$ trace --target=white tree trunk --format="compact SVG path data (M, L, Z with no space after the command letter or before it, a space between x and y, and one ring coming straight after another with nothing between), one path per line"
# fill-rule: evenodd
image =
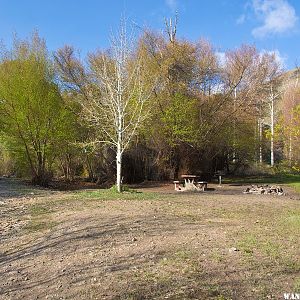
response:
M122 114L122 97L120 92L118 94L118 100L117 121L117 125L116 123L117 131L117 141L116 154L117 180L116 182L117 190L120 194L122 191L122 155L123 151L122 146L122 132L123 128L122 123L123 125ZM120 78L118 81L118 91L120 91L121 82Z
M122 191L122 171L121 173L122 165L122 156L121 147L117 147L116 159L117 173L117 179L116 183L117 187L117 191L120 192Z
M270 163L273 168L274 164L274 97L272 93L271 98L271 150L270 148L271 154Z
M116 68L117 72L117 104L116 111L117 113L116 118L117 140L116 154L117 180L116 184L117 186L117 190L120 194L122 191L122 164L123 142L123 118L124 100L123 95L124 83L122 79L125 73L126 73L123 68L123 63L124 63L122 55L124 50L125 49L121 48L120 53L118 53L117 60ZM124 47L122 44L123 40L121 40L121 47ZM120 55L121 52L121 57Z
M289 139L289 155L288 153L289 164L290 168L292 165L292 149L293 151L292 142L292 135L290 132Z
M236 120L234 115L234 122L233 126L234 124L233 133L233 163L237 162L236 161ZM237 90L235 87L234 92L234 101L233 105L234 113L236 113L236 104L237 94Z
M261 165L263 161L262 152L262 120L260 117L258 122L259 130L259 162Z

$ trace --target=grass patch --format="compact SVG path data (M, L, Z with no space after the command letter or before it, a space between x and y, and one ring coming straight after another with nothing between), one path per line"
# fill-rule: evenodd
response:
M284 266L285 272L288 273L296 274L297 272L299 275L300 269L300 263L296 256L294 255L288 254L287 256L282 259L282 263ZM299 285L300 283L300 276L299 278ZM300 285L299 286L300 288Z
M288 226L293 228L294 229L300 229L300 212L297 213L296 213L289 215L286 219L286 223Z
M300 230L300 210L292 210L294 211L290 211L282 217L279 223L279 228L281 235L285 235L288 239L291 235L294 239L294 237L297 237Z
M195 253L189 250L185 249L181 249L170 254L166 257L162 258L158 263L159 274L159 278L169 279L168 280L176 278L180 274L185 274L182 276L192 276L198 274L202 272L202 267L198 263L196 259Z
M203 218L201 215L197 215L192 213L188 213L184 212L186 213L176 213L175 215L180 218L183 218L186 222L191 223L196 223L204 219Z
M214 299L218 300L231 300L231 298L228 298L223 295L219 295L220 296L216 296L218 297Z
M32 220L25 226L25 230L31 233L40 231L51 230L55 225L56 227L57 223L52 221L48 221Z
M287 184L292 187L299 193L300 193L300 182L295 182Z
M252 184L289 184L292 186L299 187L300 189L300 175L292 174L276 174L272 175L259 175L255 176L239 177L232 177L226 178L224 179L224 183L231 183Z
M260 248L263 253L267 256L273 259L277 259L281 257L281 249L280 245L276 242L270 241L271 240L267 240L261 244Z
M187 263L191 260L193 256L191 252L186 250L179 250L167 257L162 258L159 263L160 265L164 266L183 267L183 264Z
M75 192L74 195L76 199L85 200L85 199L92 200L158 200L162 198L163 198L161 194L152 192L146 192L148 193L140 192L135 190L129 189L124 190L122 193L118 193L115 187L111 187L113 188L107 189L87 190Z
M283 210L285 211L269 212L270 219L259 226L251 227L245 232L239 232L238 234L237 247L246 259L246 264L252 264L260 268L261 264L260 261L264 261L264 264L269 264L273 268L278 270L287 274L298 274L300 269L300 264L297 259L299 241L300 219L300 210Z
M209 285L207 289L208 293L211 296L216 298L213 299L221 299L218 297L222 296L220 295L219 286L217 285Z
M217 263L219 263L224 262L225 258L224 257L220 251L215 249L214 249L211 254L210 256L213 261Z
M238 249L240 249L244 254L248 256L252 256L254 251L258 246L258 241L256 237L252 234L249 234L239 241L237 245L238 245Z
M29 207L31 208L29 209L31 216L38 216L51 213L52 211L49 206L44 204L45 205L39 204L35 204Z
M239 242L238 243L238 247L246 257L252 257L255 251L256 252L260 253L263 255L273 260L277 260L282 258L282 249L279 243L271 240L266 239L264 240L259 240L255 237L253 235L249 235L243 239Z
M300 277L297 277L294 282L294 292L296 293L300 293Z
M49 215L54 212L53 207L54 207L53 202L45 202L47 203L42 203L34 204L29 207L29 211L32 219L30 221L24 228L26 231L30 232L34 232L48 230L52 229L57 223L58 222L51 221L51 219Z

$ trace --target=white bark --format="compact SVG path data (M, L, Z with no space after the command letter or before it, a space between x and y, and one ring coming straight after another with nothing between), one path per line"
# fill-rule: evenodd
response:
M263 161L262 150L262 120L260 117L258 121L259 133L259 162L261 165Z
M121 148L119 147L117 147L116 160L117 174L116 174L117 179L116 182L117 190L118 192L122 192L122 171L121 173L122 167L122 155Z
M129 39L126 30L126 24L122 23L117 35L112 37L111 43L112 47L110 55L103 53L99 56L95 56L92 67L100 86L100 99L94 98L91 107L92 116L99 124L107 139L107 142L113 145L116 152L116 184L118 192L122 192L122 157L124 152L128 147L141 123L147 115L145 107L145 103L149 98L155 85L146 87L142 72L142 62L139 56L133 59L133 41ZM100 114L95 116L95 112Z
M269 100L270 116L270 134L271 132L270 141L270 164L273 168L275 162L274 155L274 143L275 119L275 102L278 97L279 97L280 93L281 92L274 93L273 85L271 83L270 88Z
M292 154L293 149L292 144L292 135L290 132L289 137L289 149L288 153L289 165L291 168L292 164L292 160L293 154L292 156L293 152Z
M234 124L233 133L233 163L237 162L236 161L236 119L234 115L234 122L233 126ZM234 91L234 104L233 102L234 108L234 112L236 112L236 107L237 93L237 89L235 86Z
M271 86L270 104L270 111L271 125L270 123L271 137L270 154L270 164L273 168L274 164L274 96L272 87Z

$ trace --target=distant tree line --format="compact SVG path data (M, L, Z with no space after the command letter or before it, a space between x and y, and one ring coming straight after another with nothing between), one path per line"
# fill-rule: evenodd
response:
M83 62L72 46L66 46L50 55L43 40L35 32L29 40L15 40L11 50L2 50L0 68L0 88L1 172L31 178L33 183L46 186L53 177L62 178L69 181L79 177L106 185L116 182L120 192L122 182L130 183L146 180L165 180L174 179L184 173L193 173L208 177L218 170L224 169L232 173L248 166L268 164L272 166L281 164L298 172L300 157L300 92L297 72L283 73L274 53L260 53L254 46L246 45L227 51L221 59L213 45L204 38L194 42L176 38L176 22L166 22L166 35L145 29L139 37L128 32L124 23L112 38L110 48L89 54Z

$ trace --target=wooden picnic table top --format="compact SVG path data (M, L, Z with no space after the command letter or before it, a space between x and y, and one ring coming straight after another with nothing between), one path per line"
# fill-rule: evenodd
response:
M200 176L196 175L187 175L185 174L180 176L183 178L197 178Z

